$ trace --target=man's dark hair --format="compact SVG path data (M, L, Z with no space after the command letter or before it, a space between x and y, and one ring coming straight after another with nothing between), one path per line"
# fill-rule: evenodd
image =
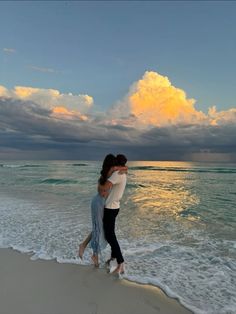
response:
M125 165L127 161L127 160L126 156L122 154L118 154L116 157L117 163L117 165L121 166L125 166Z

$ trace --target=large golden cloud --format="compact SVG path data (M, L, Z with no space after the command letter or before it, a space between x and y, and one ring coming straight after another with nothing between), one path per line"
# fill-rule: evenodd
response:
M203 121L207 118L201 111L197 111L194 107L195 101L194 99L187 99L186 93L182 90L173 86L167 77L161 75L155 72L145 72L143 78L134 84L131 89L128 98L130 106L130 111L137 119L145 124L159 126L163 126L182 123L187 124L198 123Z
M187 97L185 91L172 85L168 78L152 71L146 71L141 79L134 83L130 88L128 93L123 100L118 102L110 111L111 118L110 123L114 125L117 124L122 124L126 126L133 126L137 128L156 127L164 127L174 125L215 125L230 123L236 123L236 109L234 108L225 111L217 112L216 107L209 108L208 115L198 110L194 107L196 100Z

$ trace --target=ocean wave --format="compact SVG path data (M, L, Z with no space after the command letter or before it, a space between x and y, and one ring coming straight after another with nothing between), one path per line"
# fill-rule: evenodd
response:
M180 172L199 173L223 173L221 174L228 173L236 173L236 168L193 168L189 168L171 167L164 167L146 166L136 166L132 167L133 166L129 167L129 170L140 170L144 171L146 170L157 171L176 172Z
M78 163L74 164L68 164L75 167L79 167L88 166L88 164L82 163Z
M30 164L21 165L17 164L0 164L0 167L7 168L34 168L43 167L47 167L47 165Z
M21 165L7 164L6 164L1 164L0 166L3 168L19 168L23 166Z
M42 184L53 184L57 185L62 184L77 184L78 182L77 180L67 179L60 179L52 178L49 178L45 179L39 182Z
M136 183L127 183L127 188L135 188L142 187L146 187L147 185L142 184L138 183L140 184Z
M23 165L22 168L34 168L43 167L47 167L47 165L43 165L31 164L25 164L27 165Z

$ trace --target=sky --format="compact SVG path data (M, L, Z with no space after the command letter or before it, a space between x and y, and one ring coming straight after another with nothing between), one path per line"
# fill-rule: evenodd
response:
M231 1L43 1L0 1L0 159L102 159L106 153L125 153L130 160L168 160L236 162L236 99L235 94L236 74L236 3Z

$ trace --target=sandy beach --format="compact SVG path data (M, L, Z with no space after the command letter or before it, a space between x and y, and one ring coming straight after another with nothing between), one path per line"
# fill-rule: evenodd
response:
M29 254L23 254L10 249L0 249L0 314L132 314L152 314L156 313L165 314L187 314L191 313L175 300L168 297L159 289L155 287L133 283L123 279L121 280L114 276L107 274L105 269L96 269L92 266L84 266L73 264L60 264L53 260L49 261L41 260L32 261Z

